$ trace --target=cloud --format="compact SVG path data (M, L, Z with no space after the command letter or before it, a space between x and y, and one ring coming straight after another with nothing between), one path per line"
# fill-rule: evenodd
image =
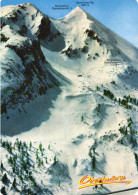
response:
M138 0L135 1L138 3Z

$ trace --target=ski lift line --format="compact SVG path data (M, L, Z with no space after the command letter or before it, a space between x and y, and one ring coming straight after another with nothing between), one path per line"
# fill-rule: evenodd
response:
M80 194L83 195L109 195L117 193L125 192L125 191L138 190L138 187L134 187L134 188L125 189L125 190L116 191L108 193L101 193L97 192L99 193L87 194Z

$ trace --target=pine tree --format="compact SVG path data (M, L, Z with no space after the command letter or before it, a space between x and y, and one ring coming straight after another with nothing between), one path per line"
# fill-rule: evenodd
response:
M8 160L11 165L13 165L13 159L10 155L10 158Z
M93 169L95 169L96 163L96 159L94 155L93 157L92 161L92 165Z
M42 144L40 142L39 147L40 151L42 151Z
M126 128L125 135L127 135L128 131L127 130L127 126Z
M16 179L15 177L12 185L12 186L15 190L16 187Z
M15 173L15 167L13 167L13 173Z
M8 181L7 175L6 172L2 178L2 181L5 185Z
M42 149L41 153L42 157L44 153L43 154L44 149Z
M38 168L41 166L41 162L39 157L38 162Z
M47 158L46 156L45 161L47 164Z
M41 163L42 167L44 165L43 161L42 159Z
M84 119L83 114L81 117L81 121L85 120Z
M119 97L119 106L121 103L121 99Z
M22 152L21 160L23 164L24 162L24 154Z
M30 141L29 149L31 150L32 146L32 142Z
M5 187L4 185L1 189L1 194L6 195L7 195L5 188Z
M50 145L49 143L48 149L50 150Z
M96 87L97 91L100 91L100 87L96 86L98 87Z
M20 175L18 176L22 183L23 183L23 179L22 175Z
M4 167L2 161L1 164L1 169L5 168Z
M96 184L95 186L96 190L98 187Z
M54 164L56 164L56 154L54 157Z

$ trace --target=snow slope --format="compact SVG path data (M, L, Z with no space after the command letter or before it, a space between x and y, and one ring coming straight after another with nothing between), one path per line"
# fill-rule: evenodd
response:
M49 163L49 167L45 164L41 169L37 169L37 175L32 168L32 173L37 183L37 187L29 187L36 192L40 189L39 194L52 194L56 195L61 194L65 195L68 194L74 195L87 194L99 194L136 187L138 182L137 167L137 100L133 100L137 97L137 79L138 49L108 29L87 13L78 7L62 19L56 20L50 18L50 25L49 34L44 39L40 39L40 50L46 59L48 68L48 74L53 75L55 80L62 84L56 93L56 87L44 95L38 97L29 103L29 110L27 104L24 104L25 112L21 123L22 116L19 120L20 124L14 126L14 136L10 137L12 134L4 133L8 136L2 136L2 140L8 140L14 143L17 138L29 144L30 141L38 147L41 142L49 159L57 157L57 163ZM99 188L91 187L85 188L80 190L78 182L83 176L87 174L95 178L101 178L105 176L109 178L113 176L126 176L127 180L132 181L130 185L124 184L109 184ZM14 110L11 109L11 120L4 121L4 130L9 129L13 121L17 116ZM30 121L34 122L35 126L30 125L29 131L25 132L25 126L22 121L29 123L28 115L31 117ZM35 8L27 4L27 21L31 20L29 14L31 15ZM37 25L27 37L35 37L37 33ZM3 160L7 163L6 152L2 147ZM49 106L47 106L47 101L51 99L54 93L54 101L50 101ZM29 152L30 158L34 162L34 154ZM13 59L20 60L16 54L12 54ZM15 193L7 187L6 188L9 194ZM19 188L22 192L22 184L18 180ZM4 8L8 14L11 7ZM49 145L53 153L47 152ZM26 28L30 31L31 21ZM13 176L11 175L9 180L13 181ZM38 111L38 115L34 114L30 114ZM37 116L39 123L35 123ZM7 58L7 52L3 55ZM42 69L45 65L42 61ZM15 194L21 194L17 190ZM39 105L41 105L41 109L38 109ZM8 170L4 170L3 174ZM19 37L19 42L22 43ZM47 118L47 111L49 113Z

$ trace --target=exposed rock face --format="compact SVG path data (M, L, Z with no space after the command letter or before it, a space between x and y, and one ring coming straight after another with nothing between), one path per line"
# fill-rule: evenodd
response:
M50 66L46 60L41 50L40 45L40 40L46 38L50 32L50 21L48 17L44 15L36 8L28 3L23 5L13 6L6 15L4 11L2 14L2 34L1 34L3 53L3 57L1 61L2 67L2 78L1 76L2 84L2 114L7 113L7 109L14 109L18 107L18 104L24 104L24 103L34 99L38 96L46 93L47 89L56 86L60 83L49 73L48 68Z
M39 31L38 36L39 39L44 39L48 34L49 36L50 30L50 20L47 18L43 17L41 21L41 23L39 27Z
M21 46L9 44L5 46L11 49L20 57L23 67L22 72L19 73L25 78L22 80L20 80L20 84L15 86L9 86L9 85L2 90L2 113L7 111L5 107L10 108L16 108L19 102L23 104L23 103L28 102L33 99L37 96L40 95L45 94L48 88L58 84L58 83L54 78L54 77L47 72L45 57L44 57L42 52L41 51L39 41L37 41L29 42L29 40L25 40ZM11 73L15 74L12 69L8 69L6 76L10 76ZM8 95L10 92L10 96Z

